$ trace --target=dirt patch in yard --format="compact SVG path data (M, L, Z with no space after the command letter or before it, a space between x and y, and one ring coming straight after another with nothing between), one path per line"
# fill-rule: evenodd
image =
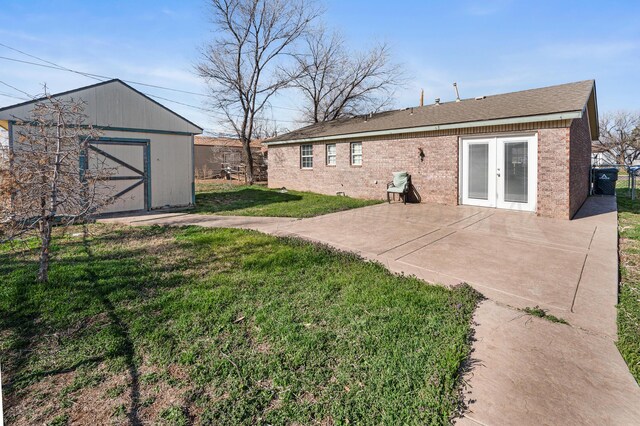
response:
M23 389L5 401L5 415L9 424L20 426L49 423L54 420L64 424L100 425L107 424L155 424L163 412L173 407L181 407L187 417L194 418L202 413L202 407L198 407L191 399L194 394L194 388L189 383L188 373L184 367L173 365L164 370L148 366L141 367L134 382L128 371L113 373L104 363L85 373L98 378L85 386L78 386L80 374L76 371L53 375Z

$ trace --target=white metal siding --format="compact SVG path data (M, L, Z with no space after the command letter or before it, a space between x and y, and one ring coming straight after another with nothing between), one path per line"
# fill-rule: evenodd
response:
M191 136L156 134L149 133L105 131L103 137L121 138L150 139L151 205L152 209L165 207L186 206L191 204L192 172L193 168L191 150Z
M151 197L151 209L170 207L189 206L192 202L193 172L193 134L201 133L201 129L149 99L119 81L113 81L105 84L76 91L59 97L63 99L81 99L86 103L85 108L89 123L100 128L112 128L102 131L102 136L106 138L115 138L149 140L150 151L149 166ZM16 120L28 118L35 104L28 104L11 108L0 112L0 120ZM126 163L140 165L140 152L135 149L113 147ZM112 211L121 211L130 209L130 202L121 199L107 210ZM136 207L140 202L140 194L136 193ZM157 132L170 132L185 133L178 135ZM119 181L116 186L125 184ZM141 192L141 187L135 192Z
M109 138L118 138L150 140L150 168L149 172L151 176L151 208L155 209L167 207L178 207L187 206L192 203L193 170L192 153L192 137L188 136L133 132L111 131L102 131L102 137ZM133 150L130 156L126 151L118 154L120 159L132 164L139 165L140 160L137 151ZM112 212L123 210L109 208L108 211ZM18 126L14 126L14 136L18 130Z

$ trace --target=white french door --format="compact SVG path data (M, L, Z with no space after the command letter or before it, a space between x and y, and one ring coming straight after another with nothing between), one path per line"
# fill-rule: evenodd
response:
M496 149L495 138L475 139L463 139L462 146L462 164L463 162L462 183L463 204L490 207L496 207L496 180L494 179L496 167Z
M463 138L461 146L461 176L462 204L528 211L535 211L536 203L537 175L537 138L534 134L524 136L491 137L481 138Z

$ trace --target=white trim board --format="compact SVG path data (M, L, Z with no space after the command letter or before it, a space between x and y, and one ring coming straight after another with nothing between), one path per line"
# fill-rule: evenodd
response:
M459 123L425 126L374 131L369 131L318 137L305 138L283 141L263 142L263 144L269 146L312 142L343 139L390 135L456 129L502 125L563 120L582 118L583 111L568 112L520 117L476 121Z

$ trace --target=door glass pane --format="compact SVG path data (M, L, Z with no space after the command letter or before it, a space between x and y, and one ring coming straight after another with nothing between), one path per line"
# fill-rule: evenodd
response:
M505 152L504 177L504 194L505 201L512 202L519 202L526 203L528 200L528 142L518 142L516 143L504 143Z
M488 200L488 164L489 144L469 144L469 160L468 193L468 198Z

